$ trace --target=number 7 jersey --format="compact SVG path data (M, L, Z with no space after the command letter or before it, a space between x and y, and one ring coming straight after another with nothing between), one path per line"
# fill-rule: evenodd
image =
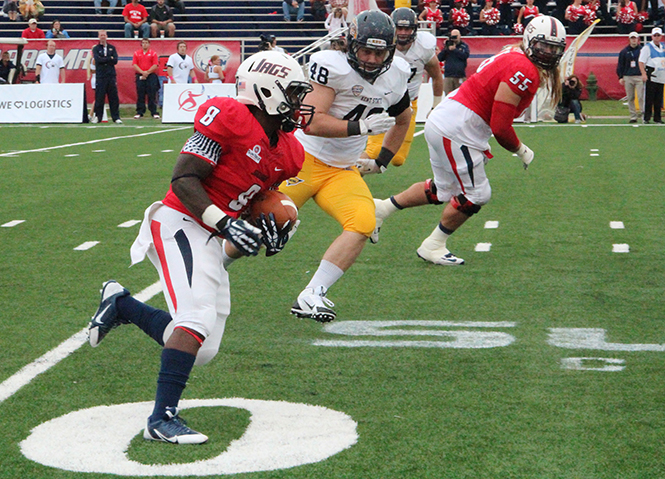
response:
M361 120L372 114L380 113L399 103L406 93L408 80L411 73L409 65L405 60L395 57L389 69L378 77L373 84L364 79L352 68L347 59L346 54L338 51L328 50L314 53L309 60L309 81L331 88L335 91L335 98L328 112L332 116L341 120L354 121ZM328 165L340 168L353 166L365 148L367 137L358 135L344 138L327 138L308 135L299 129L295 135L307 152Z
M536 93L540 83L539 69L530 61L519 47L511 47L505 49L496 55L482 62L475 73L464 82L454 96L454 100L466 106L477 114L489 125L495 96L501 82L507 84L513 92L521 97L520 101L516 109L516 117L520 115L530 104Z

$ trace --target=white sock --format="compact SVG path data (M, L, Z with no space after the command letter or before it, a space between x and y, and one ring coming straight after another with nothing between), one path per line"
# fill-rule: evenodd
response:
M315 288L318 286L323 286L326 291L338 280L343 276L344 271L334 264L326 260L322 260L319 267L307 286L307 288Z
M423 241L422 246L428 248L426 249L435 250L441 248L446 248L446 242L450 235L443 232L438 224L437 226L429 236Z
M395 212L399 210L398 209L391 200L391 197L383 200L374 199L376 214L375 212L377 218L384 219L391 215L391 214Z

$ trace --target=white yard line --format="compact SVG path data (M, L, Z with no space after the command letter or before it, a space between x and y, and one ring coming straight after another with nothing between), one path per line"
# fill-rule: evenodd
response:
M183 130L192 128L192 126L184 126L186 127L173 128L153 132L143 133L132 135L112 137L110 138L97 139L88 141L41 148L29 150L13 151L8 153L0 154L0 157L10 157L21 154L26 153L42 152L78 146L95 144L122 139L134 138L147 136L175 131Z
M0 403L12 396L21 388L29 383L40 374L46 371L71 354L87 342L87 326L56 347L31 363L27 365L6 380L0 383ZM160 282L156 282L134 296L134 298L145 303L161 291L161 286Z

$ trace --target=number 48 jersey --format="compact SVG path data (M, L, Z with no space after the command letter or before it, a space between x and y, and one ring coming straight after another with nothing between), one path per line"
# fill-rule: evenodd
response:
M505 82L513 92L521 97L516 110L516 117L520 115L530 104L540 84L539 70L526 56L519 47L510 47L481 63L476 72L463 83L455 95L454 100L464 105L476 113L489 125L495 96L501 82Z
M389 69L378 77L373 84L364 79L352 68L347 59L346 54L338 51L328 50L312 54L309 65L309 81L334 89L335 98L328 112L332 116L341 120L356 121L364 119L373 114L380 113L399 103L406 93L410 70L408 63L403 59L395 57ZM344 138L325 138L306 134L301 130L297 130L296 136L307 152L328 165L340 168L353 166L365 148L367 137L358 135Z

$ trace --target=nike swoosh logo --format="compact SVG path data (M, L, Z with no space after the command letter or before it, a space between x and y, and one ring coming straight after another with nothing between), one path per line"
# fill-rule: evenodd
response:
M163 440L166 442L173 443L177 443L177 438L170 438L164 435L157 430L155 428L154 433L158 436Z
M278 172L283 171L283 169L278 168L274 168L274 170Z
M304 300L302 301L310 308L311 308L315 305L312 303L307 302L309 301Z
M111 306L111 304L108 304L100 313L95 316L95 323L96 321L98 324L102 324L100 323L97 322L97 320L98 318L102 317L105 313Z

